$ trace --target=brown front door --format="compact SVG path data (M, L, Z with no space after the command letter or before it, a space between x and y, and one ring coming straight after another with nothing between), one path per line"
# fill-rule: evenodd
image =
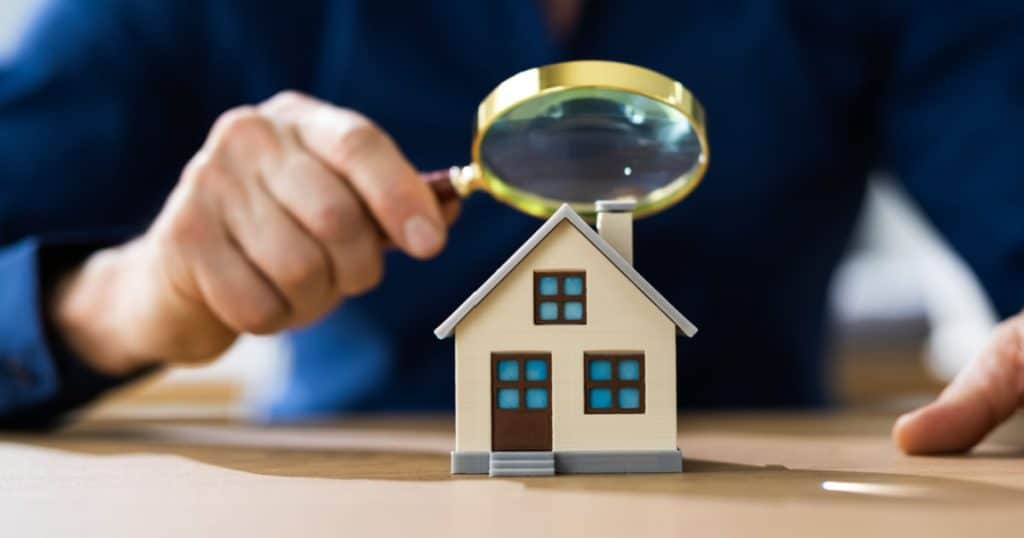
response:
M551 379L551 353L533 352L492 353L492 451L550 451L552 446Z

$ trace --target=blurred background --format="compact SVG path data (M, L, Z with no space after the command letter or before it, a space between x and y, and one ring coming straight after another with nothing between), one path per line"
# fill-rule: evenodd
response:
M995 314L969 269L941 240L921 213L901 190L897 178L880 176L873 178L854 243L834 276L831 292L831 352L834 366L836 393L843 404L862 406L904 405L935 393L965 363L978 352L995 321ZM288 367L288 349L279 338L243 338L223 359L206 368L176 369L129 389L135 401L144 401L155 409L181 402L182 396L220 408L227 404L240 415L248 405L277 390L274 382ZM0 55L11 54L23 25L40 0L3 0L0 4Z

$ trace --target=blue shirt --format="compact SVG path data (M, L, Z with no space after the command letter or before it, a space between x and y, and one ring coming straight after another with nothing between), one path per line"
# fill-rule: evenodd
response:
M972 2L763 0L589 1L578 32L567 42L554 41L535 2L523 0L409 2L303 1L56 0L40 12L15 53L0 66L0 325L0 413L9 422L31 423L55 417L123 380L100 377L65 350L47 323L43 304L54 277L95 248L144 231L218 114L238 104L258 102L288 87L364 112L390 132L418 168L431 169L467 162L475 107L493 86L521 69L574 58L612 59L651 67L685 83L706 105L713 159L703 186L679 206L635 225L637 269L702 329L697 338L679 340L679 403L690 406L813 405L828 401L822 357L828 280L849 238L870 170L891 169L975 271L1003 316L1024 307L1024 7L1018 0L976 0ZM383 285L347 303L314 326L289 334L295 356L284 395L266 411L271 418L286 419L345 410L446 409L453 407L452 344L435 340L431 331L540 224L481 195L470 198L442 256L425 264L391 253Z

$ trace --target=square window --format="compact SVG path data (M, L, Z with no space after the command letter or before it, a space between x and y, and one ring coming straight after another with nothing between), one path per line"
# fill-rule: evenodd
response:
M581 320L583 316L583 307L581 302L566 302L564 305L564 319L574 321Z
M589 392L589 403L591 408L598 409L610 409L612 406L612 393L610 388L591 388Z
M548 405L548 390L545 388L527 388L525 396L526 407L530 409L545 409Z
M526 361L525 368L525 377L527 381L545 381L547 378L547 365L546 361L539 359L530 359Z
M638 388L628 387L630 388L620 388L618 392L618 406L623 409L639 409L640 405L640 392Z
M566 324L581 325L586 323L586 275L584 271L574 270L554 270L550 271L534 271L533 278L534 324Z
M584 376L585 414L641 414L645 412L645 394L644 353L640 351L584 351Z
M635 381L640 379L640 370L639 361L636 359L623 359L618 362L618 379L624 381Z
M502 360L499 360L497 364L497 376L499 381L515 381L519 379L518 365L518 361L514 359L506 359Z
M612 369L610 360L603 360L589 360L588 369L588 376L591 381L606 381L611 380Z
M541 302L539 306L539 316L541 320L548 321L553 321L558 319L558 303L554 302Z
M540 295L544 295L549 296L558 294L558 281L557 277L551 276L540 277L538 286Z
M501 409L515 409L519 408L519 393L518 389L512 388L501 388L497 390L498 406Z

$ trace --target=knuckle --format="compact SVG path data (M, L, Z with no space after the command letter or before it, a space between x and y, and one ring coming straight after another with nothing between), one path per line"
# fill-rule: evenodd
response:
M221 134L226 135L234 134L260 128L259 125L263 121L257 109L251 106L241 106L229 110L220 115L216 121L213 130Z
M307 289L312 285L317 283L326 276L326 268L321 254L295 249L296 251L285 258L277 276L278 282L285 290L294 293Z
M178 193L169 205L169 210L159 217L153 228L157 246L164 250L190 249L200 245L208 239L211 229L207 224L205 216L198 204L192 203L188 193Z
M254 334L267 334L275 332L281 328L282 321L286 315L285 309L275 300L267 298L255 299L245 308L238 312L237 327L244 332Z
M343 242L347 237L347 227L343 224L347 218L348 211L340 203L328 203L319 207L308 217L310 230L317 238L330 242Z
M191 160L186 167L183 177L192 187L207 188L217 184L225 180L228 176L215 162L212 155L209 152L201 151Z
M171 219L165 229L165 233L160 235L160 243L162 247L178 249L181 248L187 249L200 244L205 240L206 234L205 227L199 219L186 211L178 214L175 218Z
M201 151L189 162L182 176L183 197L186 205L195 206L204 204L208 205L215 200L228 200L237 199L241 193L239 178L221 165L209 151Z
M305 95L300 92L293 90L284 90L277 93L264 103L272 109L288 109L305 103L308 99Z
M273 124L254 107L250 106L245 106L233 109L226 112L218 118L213 129L215 144L218 149L234 144L243 144L248 147L254 146L258 149L266 149L276 147L276 137Z
M365 227L361 221L363 220L362 211L354 202L346 200L336 200L321 205L309 216L311 232L318 238L328 243L347 243L355 240Z
M357 158L361 155L386 142L386 135L368 119L358 116L336 140L332 152L332 158L339 163L345 163Z

